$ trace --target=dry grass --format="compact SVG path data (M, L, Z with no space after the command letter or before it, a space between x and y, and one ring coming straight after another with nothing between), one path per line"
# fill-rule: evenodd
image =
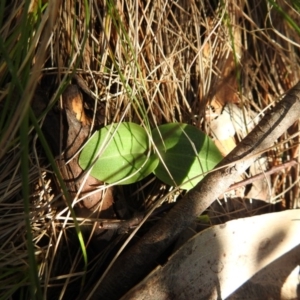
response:
M28 71L32 79L24 82L23 91L28 92L27 97L22 93L9 94L9 89L17 90L13 76L9 76L9 68L4 56L0 60L1 89L0 100L0 114L7 105L7 113L15 112L9 120L14 126L2 126L0 143L5 151L1 151L0 172L0 299L29 298L27 288L30 283L30 265L28 259L28 244L24 214L24 197L21 162L22 148L18 134L20 122L24 116L37 88L44 96L42 103L33 101L34 112L49 111L53 105L57 108L61 107L60 98L62 90L75 73L83 79L84 84L91 92L85 103L87 111L95 127L123 120L131 121L151 127L168 122L181 122L193 124L203 130L207 130L206 108L210 105L236 103L245 111L253 110L254 114L261 114L300 79L299 66L300 29L294 24L299 18L299 9L290 1L277 1L276 8L269 1L227 1L217 6L208 1L167 1L104 1L90 1L90 6L85 5L83 1L52 1L54 12L49 15L51 33L46 40L41 32L48 33L42 22L36 21L32 27L33 39L28 40L34 50L29 57ZM68 295L68 287L78 278L73 296L83 290L83 281L85 269L79 244L70 238L74 224L72 217L66 219L61 212L63 204L55 175L38 141L36 132L30 128L27 181L30 185L29 217L32 230L32 240L43 297L58 299ZM271 196L273 200L282 201L284 207L291 208L299 207L299 166L272 176ZM267 151L270 167L294 159L299 160L299 124L296 124ZM19 21L25 1L15 1L5 6L1 33L2 45L13 37L10 52L19 41L14 34L20 25ZM156 182L143 189L141 184L123 188L128 198L138 199L148 210L158 198L166 194L166 187ZM116 241L96 255L90 250L89 275L93 274L95 261L99 264L106 260L108 251L115 246ZM14 68L21 70L21 63ZM2 114L1 122L7 122ZM43 114L39 121L43 122Z

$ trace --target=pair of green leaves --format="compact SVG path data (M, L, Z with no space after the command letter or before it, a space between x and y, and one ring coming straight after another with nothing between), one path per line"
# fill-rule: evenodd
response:
M130 184L138 181L144 178L153 172L158 178L167 184L174 186L182 185L181 189L191 189L203 178L203 174L213 169L218 162L222 159L222 156L217 148L208 136L191 125L179 123L171 123L159 126L152 130L152 144L146 131L140 126L134 123L126 122L125 123L113 124L105 127L94 133L85 146L80 155L79 160L79 164L83 170L91 169L91 175L96 178L107 183Z

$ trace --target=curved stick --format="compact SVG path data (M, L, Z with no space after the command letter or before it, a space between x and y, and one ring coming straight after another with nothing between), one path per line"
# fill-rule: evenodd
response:
M155 265L155 261L176 238L185 229L219 196L224 193L229 186L234 182L237 177L241 174L253 163L263 150L271 146L277 138L283 134L300 116L300 81L295 87L288 91L285 97L277 103L275 107L268 112L254 129L228 154L216 168L216 171L209 174L194 188L186 194L184 198L175 205L164 218L157 222L155 226L146 234L133 246L122 255L118 259L99 286L95 286L93 295L91 295L91 299L118 299L127 291L141 280Z

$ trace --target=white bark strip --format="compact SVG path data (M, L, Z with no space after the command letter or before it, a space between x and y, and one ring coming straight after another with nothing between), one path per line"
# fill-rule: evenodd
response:
M163 267L158 267L141 282L125 295L122 300L136 299L143 300L158 299L163 300L172 299L176 300L185 299L225 299L260 270L300 244L299 234L300 230L300 210L290 210L284 212L268 214L230 221L222 225L217 225L207 229L194 236L175 253ZM278 271L272 275L278 279L282 275ZM269 292L269 296L273 295L276 299L280 295Z

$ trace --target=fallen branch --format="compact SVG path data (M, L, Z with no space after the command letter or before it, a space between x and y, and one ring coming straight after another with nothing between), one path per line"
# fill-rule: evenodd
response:
M235 183L231 185L230 186L227 190L226 192L237 189L238 188L243 187L254 182L258 180L261 180L272 174L282 171L286 168L290 168L298 165L298 163L295 158L285 163L275 166L270 169L260 173L251 177Z
M168 214L163 218L146 234L133 246L120 256L111 269L102 281L98 281L87 298L90 299L118 299L127 291L136 284L153 269L156 260L173 241L177 238L179 234L191 224L206 208L210 206L217 197L224 193L227 189L236 179L241 174L255 161L262 151L273 145L274 141L284 133L300 116L300 82L292 89L291 89L281 101L277 103L275 107L266 114L252 132L247 135L228 156L223 159L221 163L217 166L215 171L207 175L204 179L170 210Z

